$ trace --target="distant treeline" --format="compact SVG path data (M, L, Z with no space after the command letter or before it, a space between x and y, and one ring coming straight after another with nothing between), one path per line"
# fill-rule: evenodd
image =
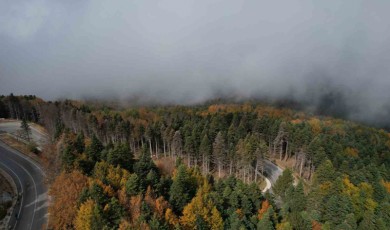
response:
M23 117L42 124L46 127L53 141L61 141L64 147L60 151L63 169L68 172L79 170L82 174L96 178L96 169L98 162L105 162L109 165L104 167L118 166L130 173L136 172L133 160L147 156L151 159L166 157L172 159L181 159L190 167L198 168L200 174L224 178L233 176L248 184L258 181L258 172L262 172L265 159L293 162L292 172L287 169L274 188L276 198L284 203L279 207L273 206L275 210L267 214L267 229L302 229L323 227L323 229L385 229L389 226L390 136L387 132L351 122L324 117L312 117L301 112L267 106L254 103L213 104L192 106L160 106L113 109L106 105L89 104L78 101L45 102L37 98L16 97L12 95L0 99L0 109L6 117L19 119ZM228 218L248 218L241 224L249 230L257 226L255 219L250 220L255 214L260 221L266 211L258 215L252 211L261 208L258 202L243 215L240 204L228 213L222 212L228 207L218 206L217 197L209 198L216 207L223 220L225 228L229 228ZM174 208L178 198L171 198L169 194L161 192L173 208L174 216L162 218L165 222L185 214L183 210L187 203L182 203ZM198 183L186 202L190 202L196 193L200 193L203 186L209 186L204 193L221 190L212 180L207 183ZM292 173L305 181L293 186ZM102 178L101 183L113 186L112 182ZM138 193L145 197L146 184ZM129 226L133 226L135 220L128 218ZM203 220L209 228L210 220ZM213 207L209 206L210 212L206 216L212 213ZM200 214L198 225L203 221ZM268 198L269 202L273 203L273 198ZM144 224L151 225L147 219ZM178 220L171 223L182 223ZM119 199L118 195L110 195ZM88 203L88 207L96 204ZM85 199L81 203L89 201Z

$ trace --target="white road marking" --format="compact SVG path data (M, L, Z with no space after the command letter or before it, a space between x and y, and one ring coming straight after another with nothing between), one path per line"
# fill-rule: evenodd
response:
M30 230L32 229L33 224L35 216L36 210L37 197L38 197L36 184L34 179L27 169L25 168L17 162L11 159L8 160L12 161L25 171L29 176L31 178L34 185L35 196L34 203L34 210L31 223L30 228Z
M19 177L13 170L3 163L1 161L0 164L1 164L15 175L18 180L22 191L20 192L22 192L22 196L20 205L18 215L18 217L20 217L21 211L23 207L24 191L23 186ZM17 218L13 229L15 229L18 222L18 220ZM19 194L18 195L19 197Z
M5 148L9 151L26 160L30 163L34 165L42 174L44 176L46 176L46 174L42 168L32 160L28 157L27 157L10 147L1 141L0 142L0 146L4 147Z

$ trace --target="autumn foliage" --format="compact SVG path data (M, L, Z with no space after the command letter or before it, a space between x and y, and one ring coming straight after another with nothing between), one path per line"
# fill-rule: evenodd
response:
M73 228L74 221L77 214L78 206L77 202L78 202L79 195L83 189L88 186L88 178L78 171L73 171L70 173L63 173L58 176L55 180L51 186L49 194L53 197L53 201L49 208L50 218L50 226L55 229L68 229Z

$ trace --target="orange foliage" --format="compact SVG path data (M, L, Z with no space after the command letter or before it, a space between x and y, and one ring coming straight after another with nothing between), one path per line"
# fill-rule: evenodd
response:
M242 209L238 209L235 211L238 216L239 219L242 219L244 215L242 211Z
M165 197L160 196L155 202L155 212L159 218L163 218L164 214L169 207L169 203L163 198Z
M303 122L301 119L295 119L289 122L293 123L291 124L299 124Z
M390 182L384 181L382 181L382 182L388 193L390 193Z
M130 212L131 222L134 223L138 220L141 214L141 207L142 199L141 195L136 195L138 196L132 196L130 199Z
M150 186L148 186L144 199L144 200L153 211L153 213L156 213L159 218L163 218L165 212L169 206L169 204L161 195L160 197L156 199L155 196L155 195Z
M77 213L77 203L79 195L83 189L83 188L87 187L88 178L78 171L74 171L70 173L63 173L58 176L53 183L49 192L53 199L53 201L49 207L50 219L50 228L57 229L69 229L73 228L73 223Z
M118 200L120 204L124 207L125 207L126 210L129 210L130 208L130 204L128 196L127 196L125 188L123 188L119 190L118 189L117 194Z
M321 224L320 223L316 221L312 221L312 230L321 230L322 228Z
M347 147L345 150L346 155L353 157L358 157L359 151L355 148Z
M262 202L261 209L258 210L258 218L259 220L262 219L263 216L271 206L272 205L270 205L268 200L266 200Z

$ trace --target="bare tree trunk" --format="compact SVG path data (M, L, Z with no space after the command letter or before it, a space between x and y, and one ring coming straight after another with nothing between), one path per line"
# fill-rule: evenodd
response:
M257 175L259 162L258 159L256 163L255 174L255 182L257 182Z
M221 162L218 162L218 177L221 178Z
M305 160L304 156L303 155L300 163L300 168L299 175L302 176L303 168Z
M156 137L155 140L155 152L157 160L159 158L158 154L159 154L158 142Z
M166 157L166 143L164 139L163 141L163 149L164 157Z
M287 140L286 145L285 157L285 161L287 161L288 157L288 147L289 143Z
M283 141L280 147L279 154L279 160L282 160L283 150L283 144L284 146Z
M148 140L149 144L150 152L150 156L153 157L152 146L151 139Z

